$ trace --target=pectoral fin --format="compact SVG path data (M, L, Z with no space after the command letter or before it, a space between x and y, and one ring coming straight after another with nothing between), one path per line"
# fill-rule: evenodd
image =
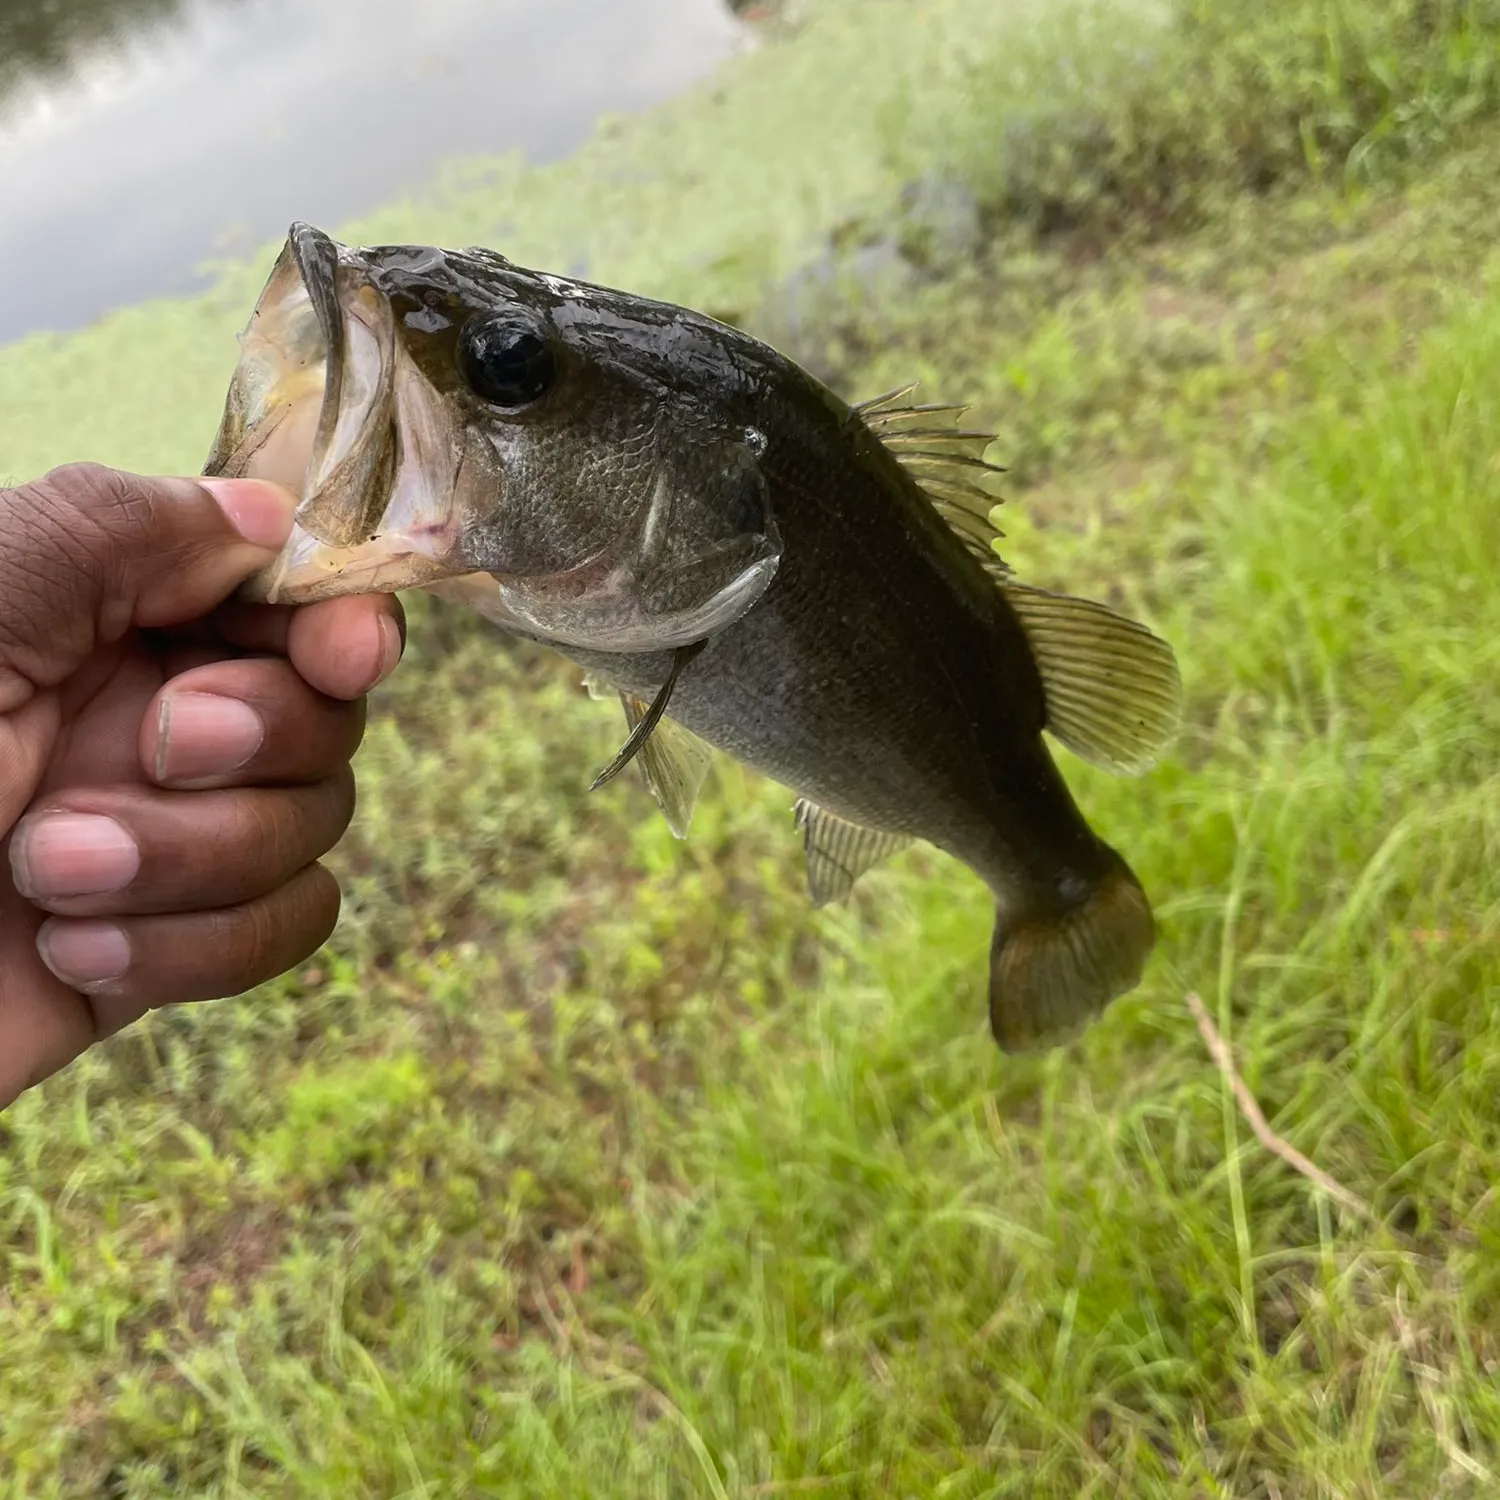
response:
M709 746L671 718L661 716L653 733L640 749L639 756L644 779L674 836L680 839L687 837L696 800L712 761L713 752ZM634 732L650 711L644 700L620 693L628 727Z
M797 825L803 832L809 890L815 905L822 905L845 898L861 875L874 865L911 841L908 836L881 831L843 819L806 799L800 799L794 808Z
M636 722L623 746L611 762L596 777L589 788L596 791L615 777L646 746L666 709L681 671L706 646L706 639L676 648L669 674L649 706Z

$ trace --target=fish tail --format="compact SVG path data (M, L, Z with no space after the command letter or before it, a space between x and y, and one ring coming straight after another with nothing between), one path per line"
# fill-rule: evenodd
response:
M1093 878L1081 896L1065 904L1059 902L1014 912L1001 905L991 945L990 1013L993 1036L1004 1051L1013 1052L1056 1043L1080 1028L1110 1002L1137 986L1154 944L1155 924L1148 898L1132 871L1114 850L1107 850L1109 861L1102 875Z

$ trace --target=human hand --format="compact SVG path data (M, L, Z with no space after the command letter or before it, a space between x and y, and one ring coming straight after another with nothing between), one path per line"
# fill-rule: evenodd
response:
M9 857L0 861L0 1106L155 1006L235 995L302 962L332 933L340 906L336 880L316 862L342 837L355 808L351 759L364 733L364 696L400 659L404 628L398 602L385 596L344 597L296 610L226 601L241 581L270 562L291 530L293 497L262 482L142 478L90 465L74 465L0 495L0 841Z

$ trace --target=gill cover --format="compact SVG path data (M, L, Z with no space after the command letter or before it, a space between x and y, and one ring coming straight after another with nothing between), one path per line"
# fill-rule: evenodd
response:
M768 488L750 447L732 440L695 453L692 473L684 473L670 450L655 454L649 478L627 523L591 556L549 572L492 571L501 610L524 629L554 644L604 652L647 652L688 647L718 632L745 613L771 584L781 559L781 540L770 508ZM600 509L606 514L627 496L603 494ZM497 531L504 537L505 516L497 517Z

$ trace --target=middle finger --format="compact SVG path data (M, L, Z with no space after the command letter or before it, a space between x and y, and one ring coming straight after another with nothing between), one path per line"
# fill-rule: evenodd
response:
M285 658L269 657L212 662L174 676L155 697L142 720L139 749L146 776L165 788L188 790L271 783L305 783L323 780L349 761L363 738L366 713L365 700L339 701L313 690Z

